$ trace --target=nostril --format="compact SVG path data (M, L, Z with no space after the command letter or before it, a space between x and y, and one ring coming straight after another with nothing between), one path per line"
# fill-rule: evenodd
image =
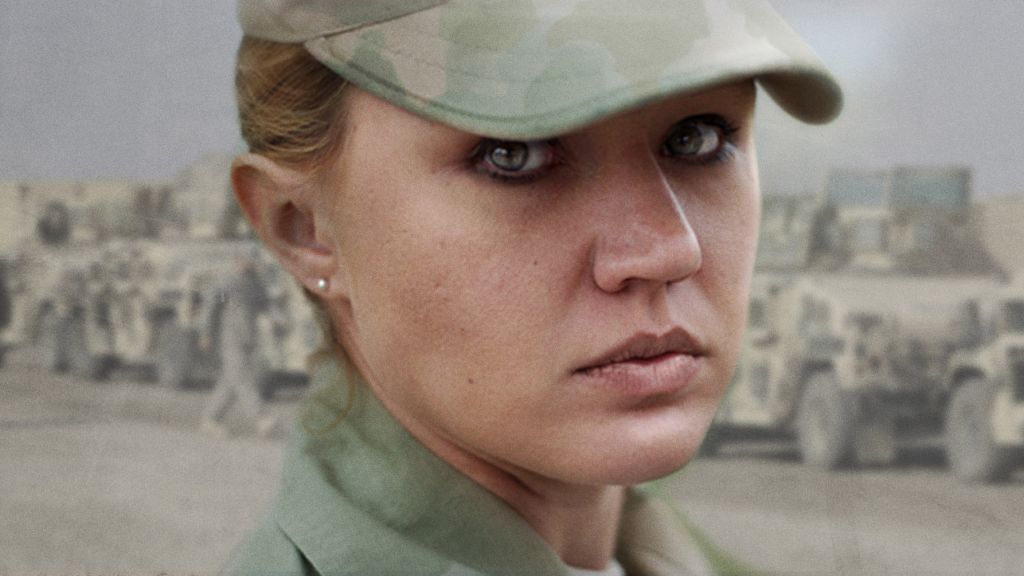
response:
M645 227L632 227L626 230L611 232L603 236L595 247L592 261L594 283L603 291L613 293L623 290L632 284L645 283L660 285L681 281L697 272L703 265L703 255L698 236L685 218L681 216L673 230Z

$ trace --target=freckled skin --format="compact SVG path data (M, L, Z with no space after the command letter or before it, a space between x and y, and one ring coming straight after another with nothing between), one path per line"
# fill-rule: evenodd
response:
M753 85L741 83L668 100L601 122L560 139L567 161L527 184L507 185L481 175L468 160L479 138L411 115L362 92L354 91L348 112L349 130L340 156L327 174L323 190L329 200L330 237L342 272L344 296L327 303L343 342L379 399L409 431L457 467L484 467L527 481L535 479L568 485L633 484L666 474L685 464L697 450L730 377L738 352L757 234L759 191L751 128L754 99ZM576 373L583 363L642 331L662 332L669 327L682 327L706 347L699 373L683 393L638 401L587 385ZM687 116L718 113L738 124L733 155L719 163L695 166L659 154L668 129Z

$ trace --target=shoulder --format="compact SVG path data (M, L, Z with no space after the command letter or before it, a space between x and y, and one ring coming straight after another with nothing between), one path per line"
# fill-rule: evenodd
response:
M221 572L221 576L314 576L319 574L269 514L233 551Z

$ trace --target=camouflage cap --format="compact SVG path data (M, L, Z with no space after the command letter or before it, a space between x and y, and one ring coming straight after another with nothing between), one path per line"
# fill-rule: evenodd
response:
M506 139L539 139L567 132L610 115L676 94L692 92L730 81L753 78L790 114L808 123L824 123L834 118L842 107L842 91L818 57L765 0L239 0L238 13L244 32L250 36L282 42L302 43L314 57L354 84L390 102L425 117L477 134Z

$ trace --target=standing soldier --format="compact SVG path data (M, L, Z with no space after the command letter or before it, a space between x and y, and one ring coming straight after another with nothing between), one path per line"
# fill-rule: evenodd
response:
M263 407L260 395L259 371L256 367L256 353L258 333L257 318L269 309L270 299L257 271L255 254L245 254L237 258L235 272L215 288L208 298L204 299L204 312L199 345L205 351L210 351L213 342L212 337L218 337L218 352L220 356L220 373L211 397L204 412L201 428L206 433L222 437L228 434L221 420L236 399L240 407L261 436L270 434L276 426L276 420L269 416L262 416Z
M2 367L6 344L2 337L5 330L13 319L13 306L8 288L8 275L6 262L0 258L0 367Z
M0 259L0 331L12 320L12 306L8 289L8 280L7 263L2 259Z

